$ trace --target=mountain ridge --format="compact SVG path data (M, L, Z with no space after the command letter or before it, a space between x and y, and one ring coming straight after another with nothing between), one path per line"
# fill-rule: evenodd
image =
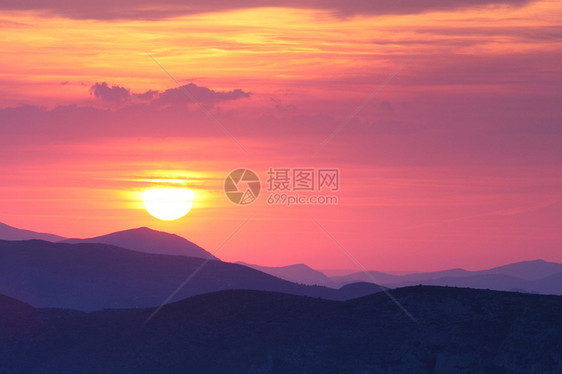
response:
M557 274L562 273L562 264L546 261L542 259L535 259L512 263L482 270L471 271L460 268L449 269L432 272L417 272L399 275L385 273L380 271L358 272L342 276L329 277L305 264L296 264L278 267L257 265L238 262L243 265L284 280L305 285L317 285L340 289L347 284L359 282L368 283L376 283L393 288L419 284L449 286L468 286L501 290L515 290L519 292L554 294L562 294L562 282L558 282ZM97 243L108 244L138 252L219 260L204 249L190 241L178 235L143 227L128 229L96 237L83 239L65 239L57 242L70 244L87 243ZM9 227L8 231L14 232L19 235L30 236L34 239L38 236L47 235L51 242L60 237L15 228L0 223L0 240L2 236L2 227Z
M62 236L46 233L37 232L29 230L17 228L4 223L0 222L0 239L5 240L25 240L36 239L55 242L67 239Z
M380 284L392 288L411 286L420 284L427 285L488 288L503 291L516 289L520 292L552 294L562 295L562 282L556 282L556 278L562 271L562 264L537 259L517 262L479 271L470 271L462 269L451 269L442 271L396 275L373 271L369 272L371 276L361 272L354 273L347 276L331 277L335 284L340 286L348 282L367 281L375 280Z
M379 286L371 284L362 284L352 288L334 289L321 286L309 286L292 283L248 267L220 261L177 255L152 254L130 250L103 243L55 243L37 240L21 241L0 241L0 293L25 301L35 306L67 308L89 311L110 308L145 307L161 305L189 276L189 282L174 295L172 301L200 294L226 289L250 289L280 292L339 300L349 298L348 293L356 297L358 288L362 294L377 292L381 290Z
M207 259L220 260L209 252L192 242L178 235L156 230L144 226L142 227L123 230L100 236L82 239L73 238L60 241L62 243L76 244L81 243L97 243L110 244L119 247L145 253L175 255L182 255L190 257L197 257Z
M319 285L328 286L332 283L331 279L320 271L312 268L305 264L293 264L279 267L250 264L240 261L238 261L239 264L250 267L255 269L275 276L292 282L300 283L310 285Z
M393 290L393 295L419 322L412 322L383 292L345 301L332 301L265 291L236 290L220 291L192 297L166 305L147 323L147 318L154 313L154 308L109 310L86 313L56 309L35 309L25 316L9 315L0 320L0 342L9 340L12 344L0 344L0 372L12 372L54 374L91 373L156 372L170 374L190 372L205 374L310 373L396 373L401 372L427 374L472 373L524 373L529 374L558 373L562 368L562 297L448 287L415 286ZM12 328L14 322L19 324L18 331Z

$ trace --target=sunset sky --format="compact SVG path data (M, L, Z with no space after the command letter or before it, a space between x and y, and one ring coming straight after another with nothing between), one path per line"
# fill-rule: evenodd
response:
M213 252L227 240L216 256L222 259L274 266L302 263L321 269L345 269L357 267L335 240L367 268L385 271L435 270L454 267L478 269L538 258L562 263L562 1L497 0L445 1L370 1L210 0L205 2L179 1L33 1L0 1L0 222L22 228L70 237L89 237L140 226L176 233ZM327 206L271 206L266 203L265 179L269 168L340 168L339 204ZM140 198L146 188L182 185L195 191L194 207L183 219L162 222L147 213ZM254 204L240 207L229 202L222 189L226 175L236 168L251 168L262 178L262 194Z

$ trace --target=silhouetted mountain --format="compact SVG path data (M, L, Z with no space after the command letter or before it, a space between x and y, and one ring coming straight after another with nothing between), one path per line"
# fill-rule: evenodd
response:
M410 287L391 291L393 295L418 321L413 322L383 293L342 302L256 291L225 291L197 296L165 306L146 324L153 309L103 311L88 314L63 310L38 309L24 317L6 317L0 323L0 372L56 374L78 373L196 373L200 374L277 373L415 373L448 374L452 373L545 374L562 372L562 297L467 289L431 287ZM14 321L20 325L18 332L6 330Z
M333 284L338 285L359 281L370 282L375 280L380 284L391 288L404 287L419 284L441 286L466 287L510 291L517 290L521 292L562 295L562 282L559 282L562 271L562 264L547 262L543 260L534 260L515 263L480 271L469 271L461 269L454 269L442 271L401 275L394 275L370 270L370 275L360 272L341 277L332 277Z
M17 316L34 310L35 309L28 304L13 298L0 294L0 313L4 319L4 317L9 318L14 318Z
M73 244L82 243L101 243L108 244L131 250L155 254L161 254L180 255L192 257L219 259L197 245L177 235L150 229L146 227L141 228L131 229L117 232L106 235L85 239L68 239L61 242Z
M447 277L420 281L421 284L439 286L466 287L484 289L492 289L502 291L510 291L556 295L562 295L562 272L541 279L533 280L528 280L502 274L480 274L467 277ZM396 288L411 285L408 281L389 285L389 287Z
M355 283L351 283L344 286L339 289L339 291L346 295L346 299L351 299L360 297L371 294L375 292L379 292L384 290L388 290L388 288L371 283L365 282L357 282Z
M149 307L159 305L191 275L195 274L171 301L199 294L228 289L249 289L273 291L338 300L349 299L346 288L339 290L318 286L305 286L286 281L241 265L192 257L148 254L129 250L106 244L94 243L68 244L33 240L29 241L0 241L0 293L22 300L38 307L58 307L82 310L97 310L107 308ZM381 289L376 284L363 285L363 295L377 292ZM357 290L353 289L350 295L357 296Z
M536 280L562 272L562 264L549 262L539 259L537 260L519 262L497 267L490 269L476 272L480 274L502 274L529 280Z
M415 285L424 280L429 279L434 279L444 277L463 277L472 275L472 273L463 269L451 269L447 270L432 272L424 272L399 275L390 274L378 271L368 271L368 274L364 272L358 272L343 276L337 276L331 278L334 283L338 285L348 284L347 283L360 281L371 282L375 280L381 284L389 284L406 283Z
M357 268L352 268L354 269L321 269L322 273L331 278L334 277L344 276L355 273L357 272Z
M541 290L541 293L546 294L558 295L562 295L562 272L540 279L531 282L532 287L537 288L535 289Z
M332 283L331 279L319 271L311 268L304 264L297 264L279 267L260 266L260 265L249 264L242 262L236 262L239 264L250 267L263 272L292 282L310 285L323 285L328 286Z
M512 291L514 288L522 291L534 293L540 293L535 290L529 290L529 282L525 280L502 274L479 274L477 275L462 277L445 277L434 279L421 280L420 283L424 285L459 287L466 287L482 289L492 289L500 291ZM409 281L403 281L405 282L396 283L391 286L395 288L409 286L411 282Z
M0 240L28 240L35 239L55 242L60 241L66 239L60 236L46 233L40 233L28 230L19 229L5 224L0 222Z

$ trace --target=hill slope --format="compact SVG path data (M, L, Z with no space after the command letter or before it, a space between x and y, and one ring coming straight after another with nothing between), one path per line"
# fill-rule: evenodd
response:
M66 239L60 236L46 233L41 233L28 230L20 229L7 225L3 223L0 223L0 240L30 240L35 239L55 242L60 241Z
M155 254L161 254L180 255L192 257L207 258L218 260L217 258L202 248L186 239L174 234L158 231L145 227L130 229L92 238L82 239L68 239L61 242L72 244L85 243L99 243L108 244L136 251Z
M51 373L202 373L227 374L248 373L429 373L435 374L464 373L561 373L562 367L562 297L477 290L433 287L412 287L392 291L394 295L416 318L418 323L412 322L382 293L344 302L332 301L258 291L225 291L198 296L165 306L148 324L144 323L153 310L112 310L87 314L57 310L38 310L26 319L15 339L0 328L0 372ZM3 344L9 337L11 344Z
M427 285L465 287L512 291L515 290L523 292L562 295L562 282L557 282L562 272L562 264L547 262L543 260L535 260L531 261L524 261L479 271L469 271L461 269L454 269L442 271L401 275L394 275L373 271L369 272L371 277L364 273L360 272L344 276L332 277L334 284L341 285L350 282L364 281L368 282L374 279L381 284L392 288L409 286L421 284Z
M242 265L247 266L271 275L293 282L311 285L323 285L328 286L332 283L331 279L319 271L311 268L304 264L299 264L277 267L264 266L252 264L248 264L243 262L236 262Z
M562 264L549 262L539 259L538 260L524 261L510 264L476 272L480 274L501 274L528 280L537 280L562 272Z
M341 300L357 296L357 288L337 290L324 287L305 286L286 281L241 265L192 257L146 254L125 249L106 244L93 243L71 244L34 241L0 241L0 293L22 300L38 307L58 307L82 310L97 310L107 308L149 307L159 305L191 275L195 274L171 301L191 296L225 289L250 289L271 291ZM360 287L362 295L380 291L378 285L366 284Z

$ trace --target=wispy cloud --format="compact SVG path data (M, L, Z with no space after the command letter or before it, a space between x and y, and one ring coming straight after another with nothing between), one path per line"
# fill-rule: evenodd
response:
M81 1L70 2L62 0L53 1L45 0L22 1L14 0L0 1L0 9L9 10L34 10L80 19L158 19L188 14L216 12L240 9L267 7L278 7L325 10L344 17L361 14L377 15L390 14L417 14L429 11L445 10L492 5L503 5L522 6L532 0L472 0L458 1L440 0L430 1L408 0L380 0L374 1L352 0L343 1L337 0L310 0L305 2L294 0L243 0L239 1L219 0L209 0L204 2L179 0L141 0L133 2L125 0Z

